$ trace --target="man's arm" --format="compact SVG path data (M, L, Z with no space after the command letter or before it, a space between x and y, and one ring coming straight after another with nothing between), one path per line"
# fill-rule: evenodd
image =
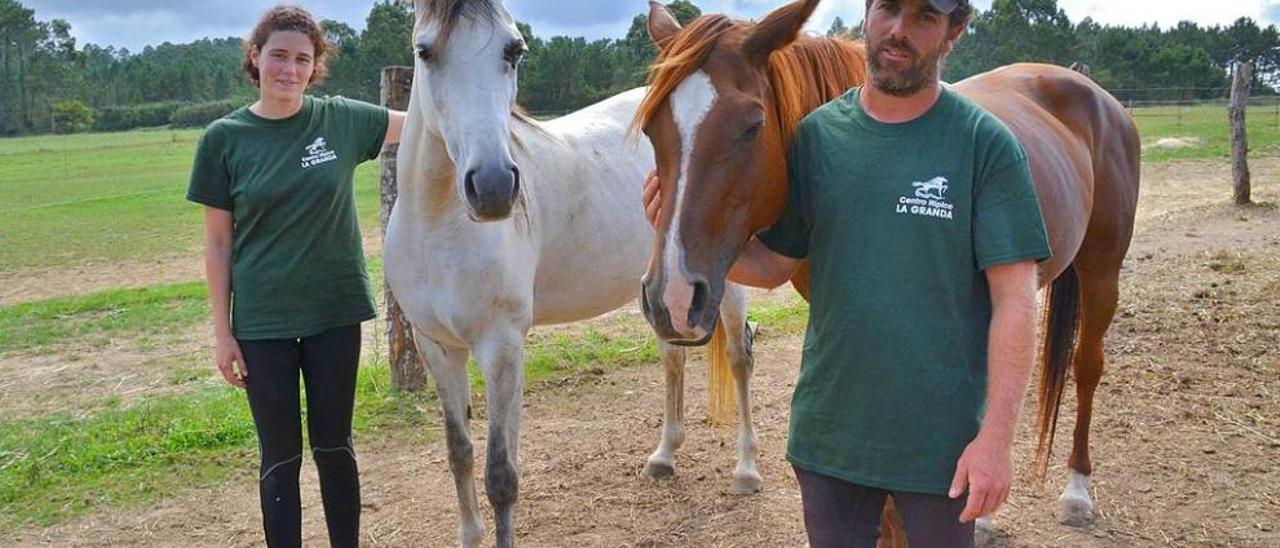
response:
M749 286L771 289L786 283L791 277L799 264L801 260L785 256L770 249L753 236L744 247L738 258L728 273L728 279L733 282Z
M1037 269L1035 260L994 266L986 271L993 308L988 343L988 387L986 413L977 437L967 447L959 460L950 492L953 499L968 491L967 504L959 519L964 523L995 512L1007 499L1012 481L1012 446L1022 400L1027 386L1034 357L1036 309Z

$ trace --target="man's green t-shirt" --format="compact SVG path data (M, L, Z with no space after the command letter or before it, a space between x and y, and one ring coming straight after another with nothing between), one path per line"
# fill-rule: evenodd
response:
M866 486L909 492L946 494L962 451L978 432L985 402L991 301L984 269L994 265L1049 258L1050 250L1024 151L1007 128L992 115L948 89L925 115L903 124L882 124L864 113L857 88L810 114L801 124L790 152L790 200L781 221L758 236L766 246L784 255L810 260L810 314L799 377L792 402L788 459L801 468Z
M354 171L359 163L378 157L388 124L388 114L385 108L337 97L317 98L306 96L301 111L289 118L277 120L261 118L244 107L209 125L199 143L186 199L231 212L234 220L231 278L233 335L241 339L269 339L302 337L375 318L358 226L353 187Z

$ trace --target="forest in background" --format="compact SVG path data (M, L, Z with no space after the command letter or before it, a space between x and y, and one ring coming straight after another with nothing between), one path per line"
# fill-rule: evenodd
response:
M19 0L0 0L0 135L115 130L169 125L198 127L256 98L256 93L240 70L243 42L237 37L208 38L184 44L163 43L136 51L77 43L66 20L43 21ZM1274 25L1264 26L1244 16L1229 26L1203 26L1188 21L1169 28L1101 25L1089 18L1072 22L1054 0L996 0L990 9L978 12L967 33L950 57L943 78L952 82L1011 62L1032 61L1065 65L1086 63L1097 81L1123 101L1211 100L1227 95L1230 68L1238 61L1254 62L1254 94L1273 94L1280 79L1280 35ZM625 37L592 40L565 36L542 37L526 23L519 23L530 50L520 69L520 104L533 113L564 113L644 83L645 72L655 53L646 32L647 15L636 15ZM378 101L381 68L392 65L411 65L412 7L395 0L375 1L361 31L339 21L323 21L335 53L329 61L330 75L313 93L345 96L372 102ZM686 24L702 12L695 2L676 0L667 5ZM836 18L827 34L859 31Z

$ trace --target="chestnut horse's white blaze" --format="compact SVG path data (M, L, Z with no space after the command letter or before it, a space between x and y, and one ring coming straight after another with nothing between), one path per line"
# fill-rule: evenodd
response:
M653 231L644 218L641 196L642 179L655 166L649 142L628 137L628 128L644 90L629 91L544 125L513 113L517 89L517 68L525 46L513 19L499 0L417 0L413 44L418 56L408 114L398 157L398 199L390 216L384 247L385 276L414 330L418 347L434 379L443 411L446 442L460 510L459 544L476 547L485 539L475 480L474 455L467 416L471 391L466 361L473 355L484 377L488 428L484 491L494 510L497 546L514 546L514 509L518 494L518 451L523 389L524 342L531 325L579 321L617 308L635 299L653 242ZM651 476L670 474L682 435L684 350L659 341L668 386L662 440L645 471ZM738 323L725 331L735 372L751 371L745 320L745 300L739 287L734 296L725 298L719 314ZM741 444L733 485L759 483L755 468L755 443L748 409L740 409ZM738 374L737 387L746 403L746 375Z
M681 212L692 155L696 147L696 138L698 130L716 102L717 95L710 78L700 70L684 81L672 94L672 112L681 140L681 168L675 187L672 222L665 248L666 257L664 261L667 272L667 290L663 298L670 311L673 327L682 333L690 340L702 340L707 334L700 326L689 326L688 319L690 305L694 297L694 287L684 266L683 248L679 241Z

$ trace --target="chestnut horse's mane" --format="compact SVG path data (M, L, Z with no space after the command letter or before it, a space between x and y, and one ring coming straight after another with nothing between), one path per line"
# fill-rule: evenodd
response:
M769 106L775 110L769 116L779 121L784 145L789 147L796 128L805 115L851 88L862 84L866 78L865 49L862 44L845 39L802 36L791 44L772 53L769 59L768 75L772 89ZM720 38L729 31L753 24L747 21L732 19L723 15L706 15L698 18L669 40L649 72L648 81L650 89L637 111L632 127L639 128L648 124L682 81L704 65ZM767 18L761 25L770 23Z

